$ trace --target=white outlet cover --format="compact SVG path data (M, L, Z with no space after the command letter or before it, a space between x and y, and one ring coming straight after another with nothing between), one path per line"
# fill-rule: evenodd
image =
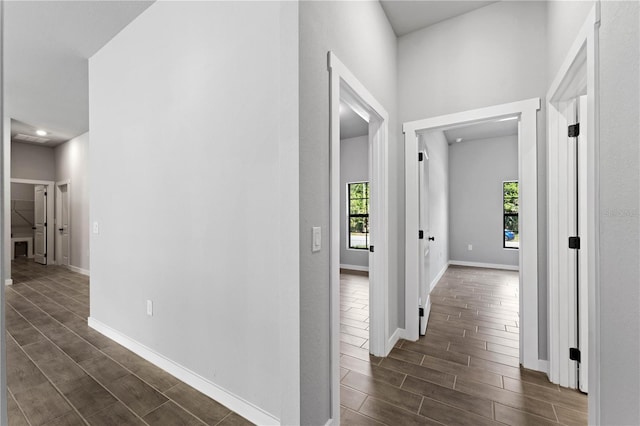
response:
M472 244L469 244L468 246L468 250L471 251L473 250L473 248Z
M94 234L98 234L100 233L100 229L99 224L98 222L93 222L93 232Z
M151 300L147 300L146 307L147 311L147 315L149 316L153 316L153 303Z
M321 250L321 227L313 227L312 230L312 252L317 252Z

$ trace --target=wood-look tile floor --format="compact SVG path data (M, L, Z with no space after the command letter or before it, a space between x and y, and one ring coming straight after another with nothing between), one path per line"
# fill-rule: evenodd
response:
M368 351L368 277L345 272L341 273L341 340L341 417L343 425L385 424L390 425L587 425L587 396L578 392L551 384L545 374L519 368L518 274L514 272L451 266L431 293L432 305L426 334L418 342L400 341L387 358L372 357Z
M134 425L251 425L248 421L87 326L89 311L89 278L60 267L38 265L26 259L12 261L14 285L5 287L5 303L9 424L38 426L89 425L117 426Z

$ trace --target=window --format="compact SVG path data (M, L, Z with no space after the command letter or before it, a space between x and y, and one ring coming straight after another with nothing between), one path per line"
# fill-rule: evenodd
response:
M503 183L503 225L504 231L503 242L503 247L506 248L519 249L519 229L518 225L519 195L518 181L508 181Z
M349 213L348 218L349 236L348 247L352 249L362 249L367 250L369 246L369 182L348 183L348 197Z

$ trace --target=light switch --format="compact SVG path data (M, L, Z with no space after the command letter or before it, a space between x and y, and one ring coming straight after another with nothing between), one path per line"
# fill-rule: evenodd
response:
M317 252L321 250L321 227L313 227L312 230L312 252Z
M93 222L93 233L95 234L99 234L100 232L99 223L97 222Z

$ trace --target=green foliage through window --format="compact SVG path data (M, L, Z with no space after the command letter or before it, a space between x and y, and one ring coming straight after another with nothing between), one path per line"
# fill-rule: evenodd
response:
M503 248L519 248L519 225L518 221L519 203L519 186L517 181L503 182Z
M348 187L349 219L348 223L349 229L349 248L356 249L368 249L369 245L369 182L359 182L357 183L349 183Z

